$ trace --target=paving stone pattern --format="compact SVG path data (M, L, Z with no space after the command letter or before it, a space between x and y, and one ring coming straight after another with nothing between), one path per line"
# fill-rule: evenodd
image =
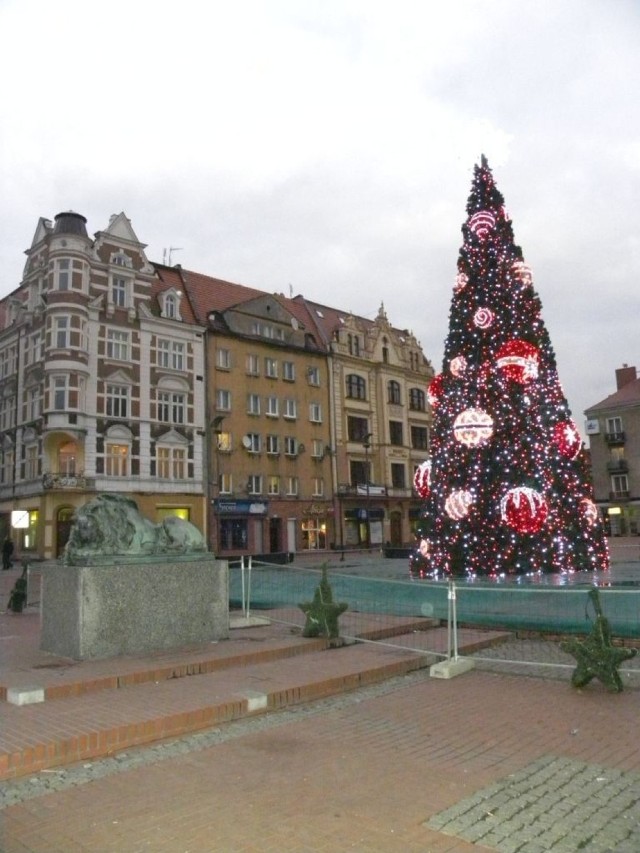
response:
M461 801L454 806L432 817L425 826L504 853L575 853L579 851L633 853L640 851L640 774L553 756L544 756L521 770Z

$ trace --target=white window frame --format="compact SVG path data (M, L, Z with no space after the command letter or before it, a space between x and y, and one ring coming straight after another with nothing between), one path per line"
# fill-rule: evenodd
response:
M299 492L299 478L296 476L286 476L286 495L291 497L294 496L298 496Z
M270 496L278 496L280 493L280 479L279 475L269 475L267 479L267 494Z
M182 480L186 479L187 465L187 456L186 447L174 445L157 445L156 450L156 476L161 479L174 480Z
M126 477L130 476L131 462L131 448L130 444L119 439L111 439L107 438L105 441L105 465L104 463L105 476L112 477Z
M129 386L118 383L106 383L105 388L105 417L110 418L116 418L129 419L131 410L131 390Z
M262 475L258 474L249 474L247 482L247 491L249 495L261 495L263 487L262 484Z
M320 369L316 366L310 366L307 371L308 384L315 387L320 387Z
M268 434L266 437L266 451L267 455L275 456L279 455L280 451L279 436L275 434Z
M231 411L231 391L224 389L216 389L216 409L219 411Z
M216 367L221 370L231 370L231 353L229 349L225 348L218 348L216 351Z
M312 402L309 406L309 416L310 422L315 423L322 423L322 408L321 404L316 402Z
M283 361L282 366L282 375L283 381L294 382L296 377L295 374L295 363L290 361Z
M246 359L246 374L252 376L260 376L259 365L259 356L255 354L247 354Z
M297 420L297 400L290 398L285 398L283 402L283 417L288 420Z
M187 403L186 394L182 392L166 390L160 389L157 393L157 420L164 423L177 424L182 424L186 423L186 417Z
M324 456L324 451L325 445L323 440L319 439L313 439L312 444L312 449L311 454L312 458L318 459L322 459Z
M116 329L107 329L106 350L106 358L121 361L129 361L129 332Z
M251 415L256 416L260 415L261 408L260 401L260 395L253 393L249 393L247 396L247 414Z
M265 357L264 361L265 371L265 377L269 378L278 379L278 364L277 360L269 357Z
M275 418L279 418L279 399L276 395L271 395L266 398L266 411L265 413L267 417Z
M250 445L247 449L248 453L256 455L261 453L261 437L259 433L247 433L247 437L250 441Z
M312 480L312 497L324 497L324 479L321 477L314 477Z

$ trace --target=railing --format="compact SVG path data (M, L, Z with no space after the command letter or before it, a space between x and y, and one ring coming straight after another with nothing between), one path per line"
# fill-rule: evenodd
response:
M619 473L625 473L629 471L629 466L628 461L623 459L614 460L607 463L607 469L608 473L612 474Z
M611 491L609 494L611 500L626 500L630 498L630 493L627 489L622 491Z
M90 485L83 473L75 474L71 474L52 472L47 472L43 474L42 483L44 489L85 489Z
M624 431L619 432L613 432L605 434L605 440L608 445L624 444L626 440L626 436Z

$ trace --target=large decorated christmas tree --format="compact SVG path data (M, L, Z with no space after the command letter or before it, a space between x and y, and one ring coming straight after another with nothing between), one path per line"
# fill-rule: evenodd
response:
M418 526L418 545L411 559L412 574L426 577L515 575L608 569L608 551L603 526L593 498L584 448L558 377L554 352L541 314L541 303L533 285L532 273L514 239L511 221L484 156L475 170L452 299L442 372L431 382L428 393L434 416L430 459L416 470L414 485L424 500L424 512Z

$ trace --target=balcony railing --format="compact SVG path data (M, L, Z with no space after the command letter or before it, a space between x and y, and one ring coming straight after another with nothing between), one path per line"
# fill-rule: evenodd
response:
M627 460L623 459L613 460L607 463L607 469L608 473L612 474L621 473L627 473L629 470L629 465Z
M42 478L42 484L44 489L56 489L60 490L79 489L86 489L89 484L83 473L75 474L71 474L56 472L46 472Z
M609 432L605 434L605 440L608 445L617 445L624 444L626 440L626 436L624 431L619 432Z
M610 500L619 501L628 500L630 496L630 493L627 489L623 491L611 491L609 494Z

